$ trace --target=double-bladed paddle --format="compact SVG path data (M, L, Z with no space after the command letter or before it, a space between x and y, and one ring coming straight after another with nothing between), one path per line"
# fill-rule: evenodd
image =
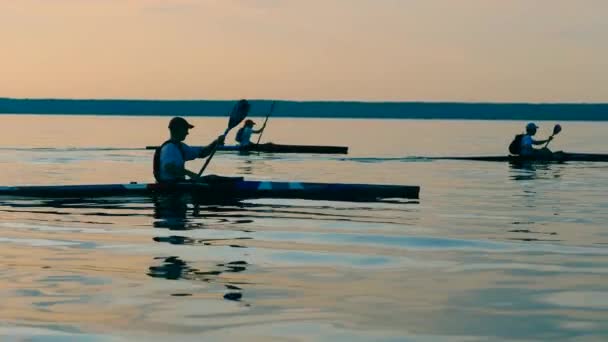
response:
M249 103L245 100L241 100L236 103L231 112L230 115L228 126L223 134L223 138L227 135L231 129L239 125L247 116L249 112ZM218 144L216 144L202 167L197 176L199 179L203 172L206 168L217 150Z
M556 135L560 133L562 129L561 125L557 124L556 124L553 129L553 132L549 139L553 138ZM552 140L548 140L544 147L546 148L551 141Z
M265 129L265 127L269 117L273 111L275 106L275 101L273 101L271 105L271 107L266 117L264 122L263 127L264 128L260 134L256 143L257 144L259 144L260 141Z

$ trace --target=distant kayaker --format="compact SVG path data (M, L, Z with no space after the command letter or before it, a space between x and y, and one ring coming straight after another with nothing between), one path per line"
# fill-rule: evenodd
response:
M524 156L537 156L541 155L543 156L550 155L552 152L546 147L539 149L532 147L535 145L541 145L546 144L552 140L553 140L553 135L545 140L535 140L532 138L536 133L539 127L535 123L531 122L526 125L526 134L518 134L509 146L509 150L512 154Z
M223 145L224 141L224 135L220 136L206 147L193 147L189 146L183 142L189 133L189 129L195 127L189 123L182 117L173 117L169 123L170 139L157 148L154 155L154 176L157 182L171 182L184 181L187 177L193 180L197 179L197 173L190 171L185 168L185 162L191 160L198 158L203 158L209 155L217 144Z
M255 122L249 119L244 122L242 127L238 130L236 136L236 140L240 146L247 146L251 144L251 141L250 141L252 134L258 134L262 133L265 128L265 124L258 130L254 130L253 127L255 124Z

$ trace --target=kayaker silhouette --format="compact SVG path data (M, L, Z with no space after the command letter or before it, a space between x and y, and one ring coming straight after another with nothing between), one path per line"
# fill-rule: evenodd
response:
M251 141L251 136L254 134L261 134L266 127L266 123L258 130L254 130L253 127L256 123L253 120L247 119L244 123L242 127L238 130L235 139L240 146L248 146L253 143Z
M547 147L548 143L553 140L554 135L560 132L562 127L556 124L553 134L548 139L542 140L534 140L533 137L536 134L539 127L535 123L531 122L526 125L526 134L517 134L509 146L509 150L512 154L527 157L547 157L552 155L552 153ZM545 144L544 148L537 149L532 146L537 145L542 145Z
M187 177L192 180L198 179L198 174L185 168L185 162L199 158L204 158L210 155L216 145L224 143L224 136L221 135L207 146L203 147L193 147L189 146L183 142L189 133L189 129L195 128L182 117L175 117L170 120L168 127L170 132L170 139L166 141L156 149L154 156L153 174L157 182L177 182L186 180Z

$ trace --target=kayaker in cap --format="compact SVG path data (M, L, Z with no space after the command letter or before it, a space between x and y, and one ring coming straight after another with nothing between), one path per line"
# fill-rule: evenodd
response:
M536 133L539 127L535 123L531 122L526 125L526 133L517 135L509 147L510 152L517 155L526 156L546 156L552 153L549 149L545 147L540 149L537 149L532 146L537 145L542 145L547 143L554 139L552 135L547 140L534 140L533 137Z
M224 136L220 136L206 147L193 147L189 146L183 142L189 133L189 129L195 127L189 123L182 117L175 117L170 120L168 127L170 132L170 139L157 148L154 155L154 176L157 182L171 182L184 181L187 177L193 180L197 178L197 173L190 171L185 168L185 162L191 160L208 156L214 148L216 144L224 144Z
M236 140L240 146L247 146L251 144L251 141L250 141L252 134L258 134L262 133L265 127L265 123L259 130L254 130L253 127L256 123L248 118L244 123L242 127L238 130L236 136Z

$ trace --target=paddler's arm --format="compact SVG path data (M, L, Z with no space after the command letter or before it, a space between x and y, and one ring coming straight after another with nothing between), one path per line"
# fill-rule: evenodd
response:
M213 150L214 150L216 145L224 145L225 136L221 135L211 143L209 145L202 148L198 156L198 158L204 158L210 155Z
M553 136L550 136L548 139L544 140L533 140L532 143L534 145L542 145L552 140L553 140Z
M263 132L266 126L266 122L264 122L263 126L258 130L252 130L252 133L257 134L259 134Z

